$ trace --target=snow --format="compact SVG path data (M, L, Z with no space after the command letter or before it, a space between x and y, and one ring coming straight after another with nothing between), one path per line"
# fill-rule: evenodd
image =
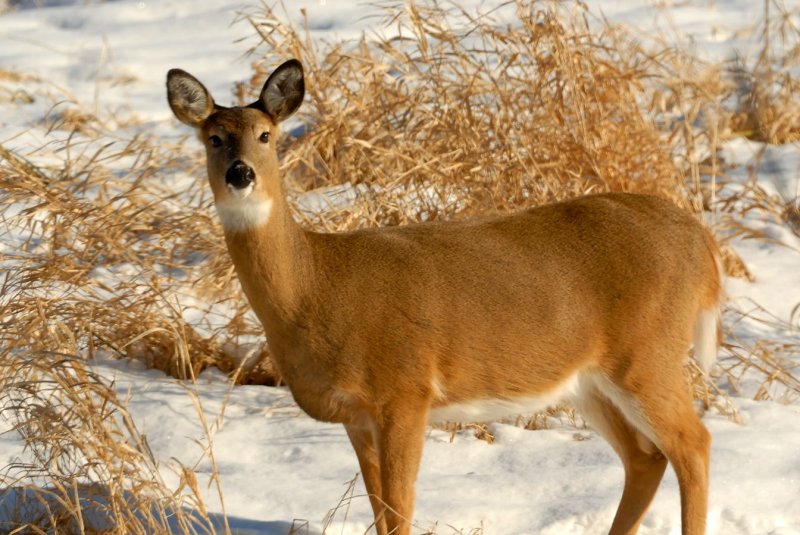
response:
M197 76L215 95L228 96L233 83L250 77L251 28L237 13L254 11L253 4L215 0L183 0L91 2L61 0L17 2L19 9L0 15L1 68L55 82L62 90L54 95L35 81L8 82L5 87L33 93L31 104L0 100L0 140L7 148L31 151L46 144L57 146L63 133L45 132L41 118L57 111L62 100L90 104L98 114L122 124L129 113L144 121L142 128L169 143L189 133L173 119L165 100L164 79L167 69L180 66ZM311 533L320 532L325 515L345 497L327 532L361 534L371 525L371 510L361 481L349 487L360 469L342 427L316 422L300 413L287 390L254 386L230 387L222 373L207 370L194 385L183 384L135 363L100 360L92 367L129 397L129 408L162 466L167 483L177 485L171 458L197 468L201 480L212 471L200 445L206 440L191 393L195 391L212 426L212 440L231 526L240 533L285 534L296 519L309 521ZM455 534L480 527L488 534L567 534L604 533L610 525L623 486L623 468L608 445L589 430L563 423L534 432L506 424L492 424L493 445L476 439L468 429L453 435L440 430L429 430L417 486L416 522L420 528ZM800 464L797 457L800 440L800 406L795 398L785 403L751 400L759 385L745 377L731 394L742 420L740 425L711 409L703 418L713 437L708 533L800 535ZM800 298L800 239L781 222L752 217L747 222L774 241L737 238L732 243L755 277L755 283L736 278L725 285L733 307L754 312L737 322L736 335L746 341L763 336L797 342L797 319L790 317ZM728 60L736 53L752 56L759 48L759 36L747 30L762 17L762 3L750 0L684 1L656 8L648 0L595 2L592 9L644 35L660 30L709 61ZM800 193L800 146L767 146L744 140L730 140L723 147L725 161L734 168L729 175L746 182L752 166L758 164L758 185L789 200ZM287 16L299 21L301 8L305 8L314 39L355 38L362 30L383 31L370 16L374 6L340 0L288 1ZM680 532L678 486L669 469L639 533L671 534ZM321 211L326 204L354 202L353 191L336 187L332 193L315 191L297 201L309 212ZM0 465L14 461L22 445L13 433L0 435ZM2 236L0 251L14 251L17 236ZM209 509L222 511L214 490L208 488ZM190 185L192 177L173 177L177 184Z
M130 391L130 408L153 450L161 459L178 458L190 465L203 457L200 446L190 444L189 438L203 436L193 404L185 389L195 387L210 421L214 421L225 405L225 415L212 439L232 528L250 523L290 522L298 518L317 524L335 506L359 470L342 426L318 423L302 415L286 390L253 386L229 388L221 374L212 371L202 374L196 386L180 385L160 377L158 372L141 370L139 365L108 361L95 366L105 377L114 377L121 392ZM612 521L625 474L609 444L591 432L566 425L535 433L507 424L492 424L493 445L473 438L471 430L457 433L452 441L449 432L429 430L417 486L417 523L428 530L438 521L440 534L483 526L485 533L577 534L605 532ZM800 489L800 464L796 460L796 444L800 443L800 406L736 398L742 425L711 411L703 419L713 435L709 534L765 534L782 527L781 535L800 533L795 503ZM668 471L640 532L644 534L679 533L679 492L673 472ZM354 491L347 522L342 524L342 515L330 526L330 533L363 533L370 521L370 509L360 482ZM211 472L207 458L202 460L197 470L200 477ZM270 533L267 526L260 524L255 533Z

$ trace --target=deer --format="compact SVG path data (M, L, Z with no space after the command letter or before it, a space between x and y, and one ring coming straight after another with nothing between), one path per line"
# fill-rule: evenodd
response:
M196 130L206 151L208 180L231 260L248 302L264 328L270 356L298 406L316 421L342 423L356 455L374 516L372 528L380 535L409 535L413 526L415 487L428 424L440 422L485 421L538 411L562 399L571 403L594 430L607 440L624 465L624 489L610 529L611 534L635 534L670 463L679 482L682 534L704 534L707 510L711 437L693 404L684 371L692 345L695 362L707 373L716 360L722 287L718 248L709 230L691 213L660 197L625 192L593 194L508 214L329 233L307 230L295 221L280 177L277 144L280 124L300 108L306 90L302 63L292 58L271 72L256 101L246 106L220 107L202 83L184 70L170 69L167 76L168 103L177 119Z

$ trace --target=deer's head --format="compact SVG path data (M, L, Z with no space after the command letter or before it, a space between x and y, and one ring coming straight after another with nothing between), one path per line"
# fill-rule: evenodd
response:
M268 220L273 201L281 192L276 143L279 132L278 124L298 110L304 95L303 68L298 60L290 60L279 66L268 78L263 87L258 100L247 106L226 108L215 103L209 91L193 76L181 69L171 69L167 76L168 102L175 116L182 122L197 129L206 149L208 178L223 225L227 228L261 224Z

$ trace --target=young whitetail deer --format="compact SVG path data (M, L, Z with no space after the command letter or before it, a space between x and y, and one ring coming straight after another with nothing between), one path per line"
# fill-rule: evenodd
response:
M302 65L294 59L279 66L265 83L258 100L249 106L227 108L216 105L206 88L188 73L173 68L167 77L168 101L178 120L198 129L206 148L208 177L231 257L247 298L264 326L273 360L299 406L314 419L343 423L357 455L380 534L410 534L415 482L428 422L484 420L536 411L562 398L570 400L593 427L609 441L625 466L624 490L610 533L635 533L670 461L680 485L683 534L703 534L707 507L710 437L695 411L682 369L692 340L696 359L705 371L714 363L717 347L717 310L721 289L715 242L694 217L655 197L622 193L594 195L502 216L455 222L431 223L330 234L305 231L293 219L281 184L276 146L280 123L300 106L305 92Z

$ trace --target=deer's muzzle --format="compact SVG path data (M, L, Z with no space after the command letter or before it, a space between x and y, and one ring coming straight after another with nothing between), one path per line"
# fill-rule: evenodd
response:
M228 169L225 176L227 184L237 189L243 189L251 185L255 179L255 174L252 168L240 160L236 160Z

